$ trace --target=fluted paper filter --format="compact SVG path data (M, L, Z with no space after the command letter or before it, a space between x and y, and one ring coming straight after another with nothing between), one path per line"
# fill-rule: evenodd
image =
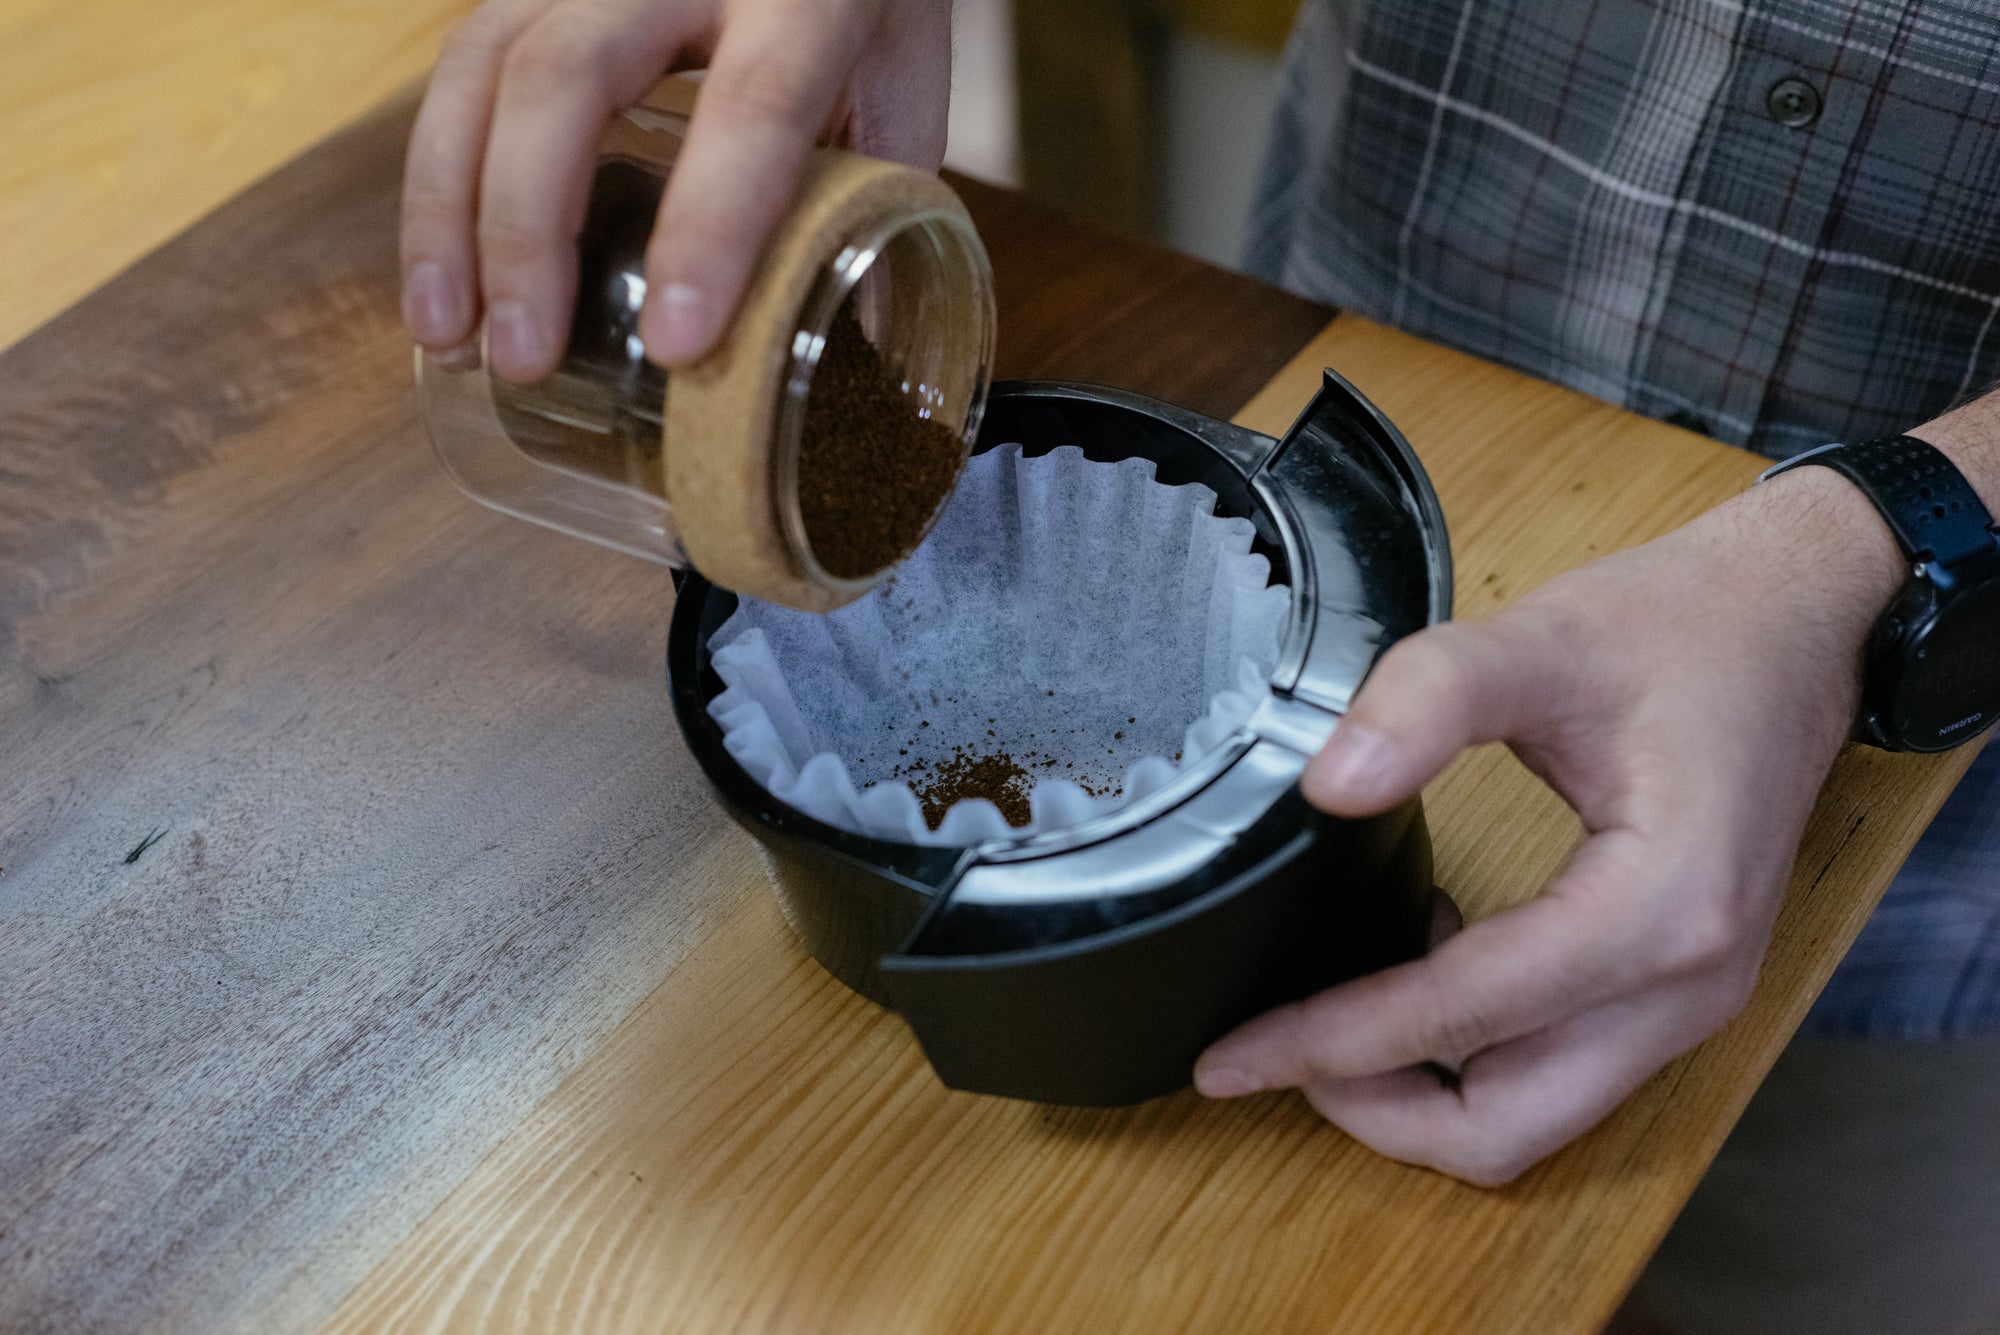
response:
M1251 550L1251 522L1214 515L1215 494L1203 485L1161 485L1146 460L1094 463L1072 446L1031 458L1011 444L975 456L929 539L881 588L830 615L804 613L747 598L711 638L713 665L728 688L708 706L734 759L778 799L830 825L892 841L951 846L1055 830L1109 813L1157 789L1228 737L1265 696L1291 592L1269 581L1269 563ZM1027 826L1011 826L994 802L970 798L948 806L935 830L924 819L957 786L946 777L1010 763L1026 773L1010 790L1026 795Z

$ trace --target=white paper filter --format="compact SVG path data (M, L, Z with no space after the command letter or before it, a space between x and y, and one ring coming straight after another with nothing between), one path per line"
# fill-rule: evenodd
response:
M1216 495L1203 485L1160 485L1149 462L1093 463L1072 446L1029 459L1011 444L974 457L930 537L881 588L832 614L808 614L747 598L711 638L714 666L728 688L709 705L732 756L779 800L841 829L894 841L951 846L1063 828L1109 813L1157 789L1230 735L1266 695L1291 591L1268 583L1268 561L1251 552L1251 522L1212 514ZM1011 828L995 804L976 799L957 802L932 831L906 775L947 759L961 746L976 754L1006 753L1039 779L1030 790L1031 825Z

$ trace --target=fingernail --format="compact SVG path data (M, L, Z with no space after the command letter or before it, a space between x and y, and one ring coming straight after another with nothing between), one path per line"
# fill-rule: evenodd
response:
M442 369L455 372L465 372L477 370L480 364L480 352L476 341L467 341L444 351L430 353L431 360Z
M1202 1095L1212 1098L1234 1098L1257 1092L1262 1086L1248 1073L1236 1067L1220 1066L1211 1068L1197 1068L1195 1075L1195 1086Z
M503 301L493 305L488 318L488 347L495 369L504 374L526 374L540 368L542 349L541 336L525 305L517 301Z
M1394 760L1393 747L1385 733L1344 721L1336 729L1332 737L1311 768L1311 787L1318 794L1351 798L1371 797L1387 786Z
M707 296L694 286L683 283L669 283L662 287L646 311L641 333L649 356L658 362L670 364L691 360L706 352L713 338L713 316Z
M422 261L413 265L406 276L403 295L403 313L406 326L417 341L428 345L442 342L462 333L458 325L459 311L457 297L441 265L434 261Z

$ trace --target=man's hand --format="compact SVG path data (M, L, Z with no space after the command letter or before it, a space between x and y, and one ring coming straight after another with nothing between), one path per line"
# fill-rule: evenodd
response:
M648 296L640 328L650 358L665 366L694 360L711 347L735 308L764 242L795 192L806 153L819 138L840 139L856 150L935 170L943 156L950 71L949 4L940 0L489 0L449 35L417 120L406 165L402 221L403 312L413 338L440 355L460 351L486 319L493 371L523 382L548 374L561 358L574 298L576 253L599 137L612 114L640 99L666 72L706 65L707 73L685 146L674 167L647 257Z
M1902 582L1903 566L1886 528L1858 492L1829 470L1805 469L1776 478L1663 538L1557 578L1491 620L1444 624L1400 643L1385 656L1302 782L1307 798L1336 815L1377 814L1415 793L1466 746L1501 740L1579 813L1584 835L1565 868L1526 905L1473 924L1421 960L1337 987L1254 1020L1212 1046L1197 1065L1197 1087L1215 1097L1298 1085L1323 1115L1382 1153L1486 1185L1505 1182L1600 1120L1650 1073L1721 1026L1748 1000L1813 799L1854 718L1866 632Z

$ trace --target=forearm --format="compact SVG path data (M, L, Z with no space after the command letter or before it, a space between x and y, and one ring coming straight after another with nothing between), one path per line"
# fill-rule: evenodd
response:
M1990 513L2000 515L2000 388L1995 389L1907 433L1928 442L1947 455L1966 477Z

